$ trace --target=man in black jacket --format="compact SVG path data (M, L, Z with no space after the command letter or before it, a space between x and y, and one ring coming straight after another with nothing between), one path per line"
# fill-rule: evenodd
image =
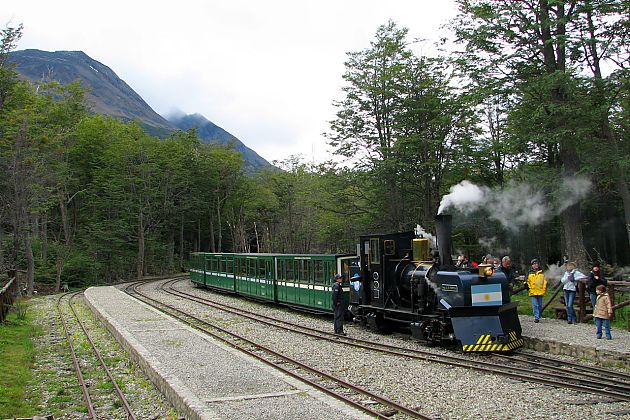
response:
M593 309L595 308L596 301L597 297L596 290L597 286L602 285L607 286L607 281L604 277L601 271L601 267L599 262L594 262L590 273L587 282L587 291L589 292Z
M346 334L343 330L343 323L345 312L344 299L343 295L342 282L342 276L339 274L335 274L335 282L332 286L332 305L334 312L334 334L341 335L345 336Z
M499 266L498 270L504 273L508 281L508 285L510 289L513 289L516 279L516 275L515 271L511 265L511 258L507 255L502 258L500 268Z

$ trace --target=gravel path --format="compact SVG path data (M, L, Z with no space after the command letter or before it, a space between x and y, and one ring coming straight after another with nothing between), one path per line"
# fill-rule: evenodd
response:
M157 286L150 285L142 289L154 296L219 324L292 357L409 406L429 416L444 419L497 419L514 418L567 419L571 418L610 419L614 413L627 413L614 418L630 419L630 402L610 402L605 398L532 383L523 382L488 374L480 374L470 370L397 357L369 351L361 351L339 343L332 343L273 328L193 302L163 294L156 290ZM189 282L183 281L175 285L178 289L217 301L324 330L332 330L332 318L305 314L277 306L262 304L231 296L193 288ZM423 346L402 335L384 336L375 334L359 326L347 323L346 330L351 337L384 342L402 347ZM572 358L557 357L570 363ZM431 349L448 354L447 350Z
M571 343L592 347L604 350L622 353L628 353L630 346L630 332L615 328L612 331L613 340L599 339L596 338L596 328L593 323L575 324L568 325L565 321L543 318L542 317L539 323L534 323L534 316L521 315L520 318L523 331L523 335L535 337L546 340L554 340L562 342Z

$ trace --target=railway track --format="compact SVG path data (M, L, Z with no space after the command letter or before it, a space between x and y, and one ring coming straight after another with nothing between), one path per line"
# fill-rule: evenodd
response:
M103 381L100 377L104 374L112 385L113 395L104 399L110 401L117 398L125 412L126 418L135 420L136 416L131 408L127 399L114 378L111 371L105 363L100 353L82 321L78 315L72 301L82 292L71 292L63 294L58 298L56 307L70 352L73 364L82 392L89 418L93 419L104 418L102 414L97 416L98 406L97 408L89 391L106 387L98 387L94 385L99 381ZM95 382L88 385L86 377ZM83 350L87 341L89 346L87 351ZM93 367L98 364L101 372L96 372L97 368ZM98 399L103 401L104 397L100 395ZM70 327L70 322L74 323L74 328Z
M204 320L165 303L152 298L138 289L141 283L132 283L124 290L129 294L141 300L147 304L234 348L307 384L352 406L379 419L390 419L393 415L400 413L410 418L421 419L432 419L413 408L404 406L368 390L282 354L272 349L226 329L215 323ZM174 282L179 280L170 280Z
M595 374L593 367L573 363L570 367L562 366L562 362L555 359L521 353L510 355L493 354L488 357L489 361L462 355L447 355L420 349L405 348L348 337L340 337L331 333L249 311L221 303L176 289L174 285L178 280L170 280L163 283L159 289L165 293L191 300L204 305L274 327L279 328L322 340L332 341L367 350L382 352L387 354L469 369L504 376L523 381L539 383L560 388L565 388L603 396L621 401L630 401L630 375L608 369L603 380L600 367Z

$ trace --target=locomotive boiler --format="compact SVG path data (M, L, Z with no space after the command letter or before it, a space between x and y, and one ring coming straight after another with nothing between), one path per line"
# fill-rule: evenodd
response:
M362 322L379 331L386 331L397 324L409 327L414 338L440 344L454 343L466 352L502 352L511 351L523 345L520 322L517 313L517 302L510 302L510 291L506 276L489 265L481 265L473 269L456 269L451 258L452 218L448 215L438 215L436 221L437 249L430 250L429 239L418 237L414 232L361 236L359 247L359 266L350 268L362 279L360 290L352 289L349 308L358 321Z

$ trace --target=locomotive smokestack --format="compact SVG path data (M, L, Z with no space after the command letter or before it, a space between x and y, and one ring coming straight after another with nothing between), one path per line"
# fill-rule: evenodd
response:
M435 217L436 229L437 243L440 261L440 269L447 269L454 270L454 266L451 258L452 250L452 242L451 238L452 234L452 215L440 214Z

